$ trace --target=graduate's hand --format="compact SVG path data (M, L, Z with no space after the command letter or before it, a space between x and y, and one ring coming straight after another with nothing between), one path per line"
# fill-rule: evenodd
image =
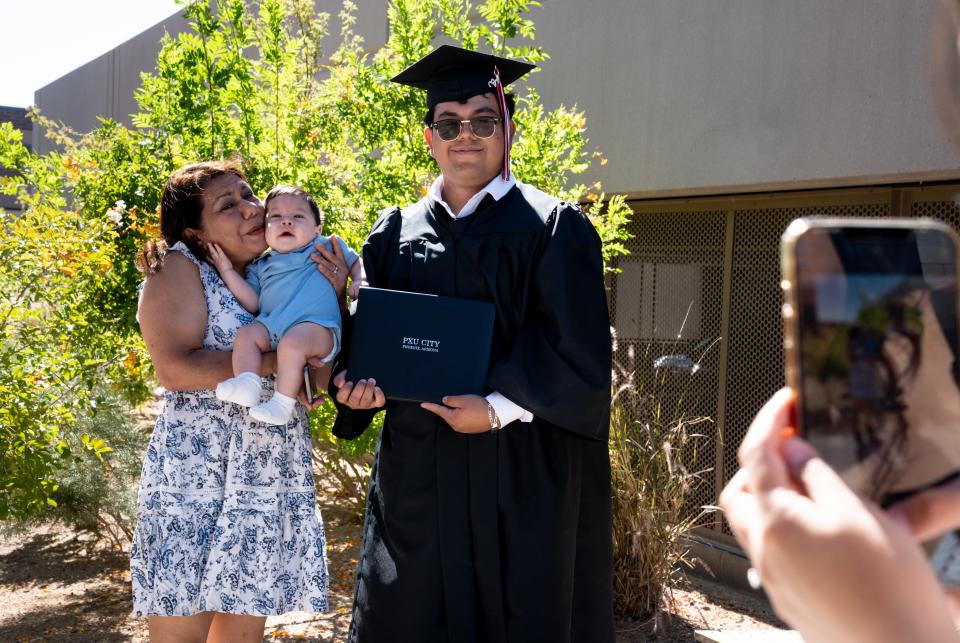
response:
M794 397L786 388L772 398L756 416L739 450L740 469L719 497L731 528L750 558L777 613L802 634L805 641L958 641L944 596L923 554L903 525L872 504L858 497L804 440L792 436Z
M330 235L329 239L332 250L329 250L320 243L314 244L317 252L311 253L310 257L316 264L318 269L327 279L331 284L339 301L344 301L347 280L349 272L341 248L339 239L334 235Z
M949 483L919 493L888 508L890 514L907 524L914 539L918 542L927 542L952 530L960 527L960 480L955 480ZM960 630L960 589L955 585L946 585L944 590L952 612L955 624Z
M346 380L346 371L341 371L334 377L333 382L338 389L336 396L337 402L355 410L361 410L377 408L384 406L386 400L383 391L376 384L376 379L360 380L355 384Z
M443 404L438 404L426 402L421 403L421 407L438 415L456 432L468 434L484 433L490 430L490 424L487 399L478 395L459 395L457 396L445 396L442 400Z
M359 291L361 286L367 285L358 280L353 280L348 290L348 294L352 300L357 300L359 297Z

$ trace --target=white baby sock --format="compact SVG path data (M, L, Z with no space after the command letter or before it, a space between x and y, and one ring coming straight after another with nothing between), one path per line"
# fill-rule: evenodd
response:
M250 416L261 422L274 425L283 425L290 421L296 401L294 398L285 395L279 392L275 392L271 399L250 409Z
M251 408L259 402L261 393L261 378L253 372L244 372L239 375L218 384L216 388L216 395L218 399Z

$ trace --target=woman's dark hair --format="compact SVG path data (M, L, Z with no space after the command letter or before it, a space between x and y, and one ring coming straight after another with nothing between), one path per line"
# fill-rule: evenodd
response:
M515 110L515 96L511 93L505 93L505 97L508 113L511 118L513 117ZM428 109L423 119L423 124L426 126L430 126L434 121L434 112L435 106ZM467 102L467 100L457 101L462 104Z
M196 240L185 234L187 229L199 229L201 225L201 215L203 207L202 194L212 179L227 174L234 174L245 181L246 179L239 160L234 159L225 161L206 161L185 166L175 171L164 186L160 207L160 232L163 240L149 240L138 254L136 259L137 267L141 272L148 275L156 273L162 268L163 258L168 248L179 242L183 242L198 259L205 259L205 254Z
M923 330L922 314L918 305L909 303L909 297L924 285L907 280L879 301L862 309L856 321L849 330L848 351L850 362L849 385L860 390L854 397L852 426L857 458L861 461L875 455L879 463L871 474L869 496L878 500L885 495L907 440L908 425L905 415L907 406L904 400L904 383L916 375L920 367L921 345ZM893 336L906 340L909 353L904 364L895 363L884 348ZM889 416L893 421L892 432L885 428L885 420Z
M315 200L311 195L300 187L280 184L271 189L264 199L264 208L268 213L271 200L279 196L285 195L297 197L302 199L307 203L310 210L314 216L315 222L318 226L322 226L324 218L323 214Z

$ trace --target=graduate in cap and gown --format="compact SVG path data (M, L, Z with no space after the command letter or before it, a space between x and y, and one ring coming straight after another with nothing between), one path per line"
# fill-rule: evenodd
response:
M392 80L426 90L425 140L441 172L424 198L404 208L392 207L381 213L363 247L363 259L370 286L492 302L496 311L485 397L451 390L441 405L388 400L374 380L345 381L346 358L336 368L331 391L339 409L333 433L344 439L360 435L380 408L387 409L370 485L349 641L364 642L613 642L611 514L608 448L611 348L600 239L581 209L517 181L510 172L513 100L502 88L532 70L533 65L443 45Z

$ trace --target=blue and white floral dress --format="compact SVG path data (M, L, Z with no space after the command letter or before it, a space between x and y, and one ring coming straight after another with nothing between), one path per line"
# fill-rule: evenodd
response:
M267 616L293 611L325 611L328 607L328 580L323 523L316 504L308 418L300 405L287 426L272 426L253 421L245 408L218 400L212 390L167 393L144 460L138 497L137 523L131 549L131 572L134 616L190 615L205 611ZM254 318L240 306L212 266L197 260L181 242L172 247L199 266L209 314L203 348L229 350L232 346L237 329ZM265 400L272 392L272 378L265 380Z

